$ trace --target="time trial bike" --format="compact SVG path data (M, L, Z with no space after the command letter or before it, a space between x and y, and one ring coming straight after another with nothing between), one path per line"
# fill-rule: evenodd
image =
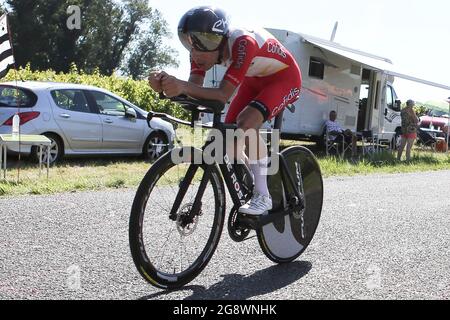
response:
M320 168L314 155L307 149L301 146L291 146L279 152L270 147L271 158L277 157L279 168L276 174L268 175L268 185L274 207L267 214L255 217L239 213L238 208L251 198L253 190L253 176L245 163L237 163L224 152L218 161L206 161L205 153L212 141L208 140L202 148L187 146L175 147L157 160L149 169L139 186L133 202L129 223L129 241L131 253L136 267L143 278L156 287L166 289L176 289L190 282L205 268L215 252L221 236L226 214L226 188L228 190L231 200L227 225L230 238L238 243L248 239L249 233L255 229L260 248L268 258L276 263L286 263L292 261L302 254L312 240L319 222L323 200L323 183ZM198 100L187 97L170 98L191 113L191 121L185 121L164 113L148 112L147 122L156 117L169 121L194 127L200 113L211 113L213 117L212 125L200 124L205 128L215 128L225 135L226 130L236 130L236 125L225 124L221 121L224 105L217 101ZM273 128L279 130L282 122L282 113L275 118ZM222 150L227 150L225 144Z

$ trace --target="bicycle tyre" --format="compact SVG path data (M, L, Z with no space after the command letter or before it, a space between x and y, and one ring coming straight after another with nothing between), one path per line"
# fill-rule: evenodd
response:
M149 253L160 250L162 246L156 244L160 238L156 236L155 241L149 243L143 238L148 229L144 228L147 211L149 209L151 214L157 215L161 203L152 203L154 208L146 208L154 192L158 191L155 187L168 171L178 165L172 162L171 151L156 161L148 171L140 184L134 199L130 216L129 227L129 241L131 253L135 265L142 277L155 287L166 289L174 289L179 288L193 280L206 266L212 257L219 242L223 227L225 215L225 194L223 181L216 165L212 166L211 174L208 185L210 184L214 194L214 210L212 219L213 223L210 227L210 233L208 239L200 253L186 269L171 273L158 267L156 263L149 258ZM162 229L165 223L171 224L175 223L178 232L178 219L174 222L168 218L169 212L167 212L167 219L149 226L150 231ZM181 153L188 152L192 155L196 153L201 156L201 150L190 147L184 147ZM166 196L169 192L160 192L156 195L159 202L161 197ZM192 245L190 238L186 235L186 245ZM203 164L198 167L206 171L207 165ZM211 207L211 200L207 199L206 203ZM205 218L203 213L197 220ZM191 157L191 159L203 159L201 158ZM190 162L181 164L190 165ZM174 190L173 185L168 187ZM173 243L167 242L167 246ZM179 147L175 152L180 151ZM202 209L204 204L202 200Z
M299 213L297 217L292 214L286 216L281 220L265 226L256 231L260 247L266 256L272 261L276 263L287 263L294 260L303 253L313 238L319 222L322 209L323 199L323 182L319 164L310 150L300 146L295 146L286 149L281 152L284 156L294 179L295 183L298 184L300 175L302 182L305 200L305 209L303 214ZM301 170L299 175L297 170L296 163L300 165ZM280 175L279 171L276 175Z

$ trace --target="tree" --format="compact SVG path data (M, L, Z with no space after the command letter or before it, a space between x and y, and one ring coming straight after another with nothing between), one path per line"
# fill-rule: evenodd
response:
M417 116L419 117L427 114L428 110L426 106L422 105L418 105L420 104L418 102L413 108L414 111ZM406 106L406 103L403 105Z
M148 74L149 70L158 67L177 65L175 58L176 54L174 50L168 47L163 44L164 37L168 37L170 34L167 28L165 21L161 18L161 14L156 10L151 12L145 24L142 24L141 30L134 39L128 51L127 58L122 68L123 71L134 79L140 78Z
M138 48L144 47L149 48L148 43L155 43L155 39L161 40L146 53L154 57L153 66L176 65L176 61L169 55L175 53L162 45L162 39L170 35L167 31L166 22L155 13L149 6L146 0L126 0L121 3L111 0L6 0L10 13L10 21L17 65L24 66L30 62L32 69L40 70L53 69L58 72L68 72L71 64L75 63L78 67L88 73L98 69L101 74L109 75L121 67L122 72L137 77L144 74L149 65L146 59L142 59L142 67L127 61L136 55L124 53L133 52ZM80 28L68 28L68 22L72 17L67 10L69 6L76 6L80 8ZM140 25L155 25L161 25L161 28L141 30ZM127 66L133 66L133 71L129 70Z

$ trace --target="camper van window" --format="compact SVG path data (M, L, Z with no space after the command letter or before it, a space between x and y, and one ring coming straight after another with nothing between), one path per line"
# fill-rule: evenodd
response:
M391 86L387 86L386 95L386 104L390 109L394 109L394 101L392 92L392 88Z
M368 69L363 69L362 76L362 83L365 84L369 84L370 82L371 73L372 71Z
M394 103L393 110L399 112L401 111L401 101L397 99L399 98L398 97L395 91L394 87L391 87L393 96Z
M323 79L324 79L324 73L325 67L324 63L312 57L310 58L309 71L309 76L314 78Z

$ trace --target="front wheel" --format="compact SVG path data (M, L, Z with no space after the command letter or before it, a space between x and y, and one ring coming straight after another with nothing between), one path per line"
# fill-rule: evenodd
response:
M167 153L156 161L146 174L137 191L131 211L129 227L129 238L131 253L135 264L142 277L156 287L166 289L173 289L181 287L191 281L204 269L214 253L220 238L224 222L225 210L225 190L217 167L191 163L190 161L179 163L174 163L171 153ZM194 209L194 203L204 174L209 167L210 174L201 199L201 205L199 209ZM192 148L177 149L172 152L183 152L200 153L200 150ZM181 198L177 196L184 185L186 193ZM176 199L180 201L174 210Z
M299 212L294 212L271 224L266 225L257 231L258 239L261 248L267 257L271 260L277 263L286 263L292 261L302 254L309 244L313 237L317 228L322 210L323 196L323 183L319 165L313 154L307 148L296 146L283 150L281 153L284 157L287 163L288 168L296 186L303 197L305 208ZM269 182L273 182L269 186L273 199L280 198L279 202L281 206L285 205L286 198L282 194L277 196L272 190L278 189L282 189L280 184L280 170L276 175L269 178ZM288 186L288 190L281 191L281 193L293 194L293 191ZM281 187L273 187L273 184L277 184Z

